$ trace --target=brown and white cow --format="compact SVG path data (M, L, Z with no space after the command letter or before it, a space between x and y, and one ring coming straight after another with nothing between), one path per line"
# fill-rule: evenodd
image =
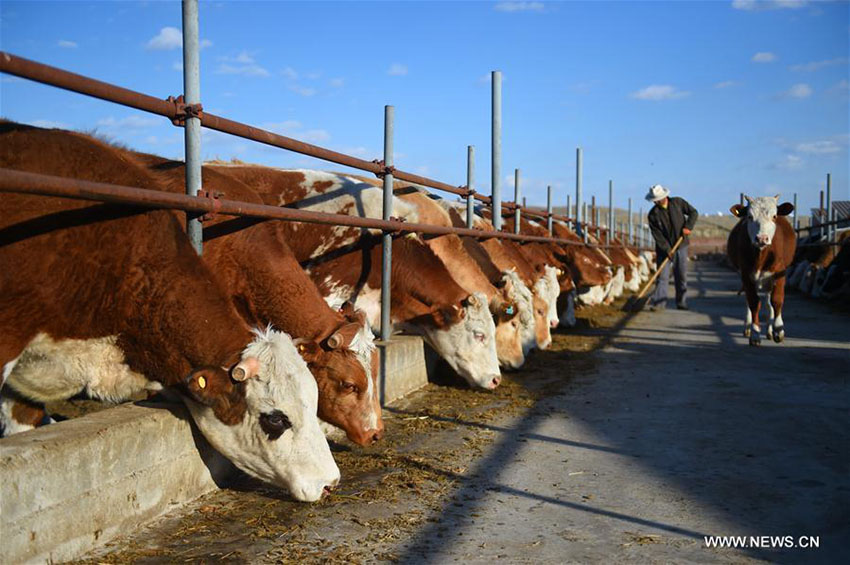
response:
M601 304L606 298L614 285L613 271L610 259L600 250L584 245L563 245L564 263L569 269L577 290L577 301L584 305L592 305ZM565 222L556 219L553 223L553 232L557 238L583 243L581 237L570 230Z
M396 328L419 333L452 368L472 385L490 389L495 388L501 381L495 343L495 327L486 296L480 293L469 293L456 283L441 261L417 235L410 234L394 238L391 280L391 321ZM367 313L367 318L376 331L380 321L381 239L379 233L359 228L313 224L283 223L291 249L331 306L350 300ZM383 196L380 189L351 177L313 170L284 170L258 166L216 166L223 174L239 179L258 193L267 204L282 205L317 211L381 218ZM416 210L406 202L393 198L394 215L416 218Z
M479 243L494 264L502 271L516 277L514 286L522 293L522 302L531 304L531 319L523 318L523 348L525 355L534 348L547 349L551 343L551 334L548 319L549 304L546 297L539 294L542 287L534 285L544 275L537 271L513 241L493 238L484 240ZM474 227L486 231L494 230L492 222L477 212L474 216ZM457 227L462 226L459 214L454 220ZM459 204L443 201L448 206L457 208Z
M779 205L779 195L772 197L746 197L747 206L736 204L730 208L731 213L740 219L729 235L727 243L727 254L732 264L740 273L748 305L744 330L744 335L749 337L749 345L759 345L761 341L759 317L760 303L759 292L769 293L769 317L767 335L778 343L784 339L785 333L782 313L787 269L793 259L796 247L796 238L793 228L785 217L793 211L793 205L787 202Z
M384 429L377 386L377 352L364 314L346 303L336 310L329 307L310 278L301 268L286 242L286 236L280 222L271 221L263 222L243 218L219 217L205 223L203 260L212 270L220 287L230 296L237 310L249 324L260 328L270 324L296 338L298 350L316 379L319 389L319 417L324 421L343 429L350 440L361 445L373 443L382 437ZM260 197L240 181L223 175L213 168L203 167L203 189L228 199L262 204ZM162 183L163 190L183 193L185 170L183 164L150 155L134 153Z
M144 389L147 378L180 392L201 432L216 449L247 473L289 490L297 500L315 501L339 481L339 473L316 417L318 389L289 336L270 328L252 331L215 283L212 274L195 253L172 212L57 198L7 193L0 196L0 348L3 386L34 402L87 390L95 397L112 398L126 394L128 388ZM156 189L158 184L144 168L121 156L114 148L82 136L63 135L57 142L52 132L6 122L0 123L0 167ZM100 354L76 356L91 343ZM48 379L45 364L51 365Z

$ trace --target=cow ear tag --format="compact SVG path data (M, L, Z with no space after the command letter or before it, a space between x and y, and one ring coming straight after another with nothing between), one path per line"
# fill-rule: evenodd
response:
M204 376L199 376L197 380L198 387L201 389L205 389L206 387L206 380Z
M511 306L509 306L505 309L505 313L508 315L513 315L514 313L514 308L512 304Z

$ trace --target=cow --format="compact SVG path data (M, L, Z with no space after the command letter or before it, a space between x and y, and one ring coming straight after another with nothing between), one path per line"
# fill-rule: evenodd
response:
M454 371L474 386L493 390L501 381L495 342L495 326L486 296L481 293L469 293L456 283L441 261L415 233L393 238L393 256L391 278L391 322L395 328L420 334ZM283 223L290 246L329 304L335 305L351 299L365 312L374 330L380 324L381 244L380 232L352 227L311 224ZM222 165L215 168L224 174L239 179L259 194L267 204L287 206L316 211L371 217L381 217L383 193L374 186L343 175L311 170L286 170L250 165ZM393 198L394 214L417 218L415 209L403 200Z
M564 257L564 263L568 268L577 291L576 299L581 305L593 305L602 303L613 285L612 269L610 265L610 261L605 254L596 249L583 245L565 245L561 246ZM582 243L582 238L570 230L566 223L556 219L553 223L553 235L559 238Z
M301 268L289 247L280 221L259 222L242 218L212 218L204 224L204 247L203 260L212 270L220 287L225 290L242 316L250 324L261 327L270 324L296 338L298 350L316 379L319 389L319 416L323 421L343 429L350 440L361 445L373 444L383 436L384 428L377 385L377 351L364 314L347 303L334 310L324 301L314 283ZM206 191L234 200L262 204L260 197L241 182L223 175L213 168L205 166L202 171L203 186ZM151 155L133 153L161 182L163 190L184 193L184 164Z
M784 300L786 270L793 259L796 247L796 238L793 228L786 218L795 208L789 202L779 204L779 195L771 197L746 197L747 205L736 204L730 208L731 213L740 220L728 235L727 254L731 263L740 274L747 301L746 320L743 333L753 347L761 344L759 316L760 305L759 292L769 293L769 316L767 336L778 344L784 340L785 332L782 311Z
M535 283L541 278L542 274L537 272L533 266L513 242L502 239L493 238L481 241L481 246L486 252L490 259L501 271L514 273L515 279L515 287L524 294L523 302L531 304L532 320L522 320L526 330L523 341L523 350L526 355L534 348L547 349L551 343L551 335L548 319L548 311L549 305L545 297L539 294L542 287L538 286L535 291ZM476 213L474 217L474 227L486 231L493 231L494 227L490 221L482 215ZM460 227L461 220L459 215L454 218L456 227ZM451 207L457 207L458 203L446 203ZM528 332L533 327L533 333Z
M8 387L34 404L52 396L68 396L87 389L94 397L122 396L151 379L181 395L199 429L212 446L248 474L288 490L296 500L316 501L338 483L340 475L316 416L318 388L288 334L267 327L251 329L239 315L190 244L173 212L21 194L0 194L0 341L1 393ZM81 138L66 136L57 143L46 129L34 136L30 127L0 122L0 166L11 169L157 189L157 183L143 167L124 158L110 146L86 138L84 152L73 144ZM100 354L75 356L92 343Z
M495 325L496 348L500 366L509 369L518 369L524 364L525 358L522 346L523 318L520 312L530 310L531 306L526 300L520 287L522 283L511 273L498 271L491 262L479 264L468 252L461 238L453 234L437 236L424 236L424 241L443 263L456 282L469 293L480 292L487 297ZM415 207L418 221L422 223L452 227L451 212L438 204L439 199L412 185L402 185L394 189L395 196Z

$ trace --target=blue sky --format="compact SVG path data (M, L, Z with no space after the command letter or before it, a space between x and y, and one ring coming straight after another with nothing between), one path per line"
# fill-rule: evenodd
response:
M512 199L514 167L522 169L523 191L531 203L544 204L546 184L554 186L558 205L575 189L575 147L584 147L584 195L607 199L608 178L614 181L618 206L632 196L637 210L649 185L660 182L705 212L726 211L742 191L755 195L799 193L801 208L813 207L830 171L835 199L848 199L848 138L850 3L785 0L764 2L738 1L693 2L201 2L201 94L206 111L370 160L381 156L383 105L396 106L396 166L458 186L465 182L466 145L476 145L478 189L490 192L490 70L503 71L503 198ZM182 92L180 2L3 2L0 6L0 45L5 51L163 98ZM161 118L5 75L0 78L0 114L9 119L46 126L98 131L133 148L182 159L182 131ZM336 166L213 132L204 133L204 158L240 159L263 164L341 170Z

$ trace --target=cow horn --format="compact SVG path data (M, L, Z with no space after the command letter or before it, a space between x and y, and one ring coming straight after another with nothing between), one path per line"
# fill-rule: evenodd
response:
M231 371L231 377L235 380L241 382L245 381L257 375L259 371L259 360L254 357L243 358Z

